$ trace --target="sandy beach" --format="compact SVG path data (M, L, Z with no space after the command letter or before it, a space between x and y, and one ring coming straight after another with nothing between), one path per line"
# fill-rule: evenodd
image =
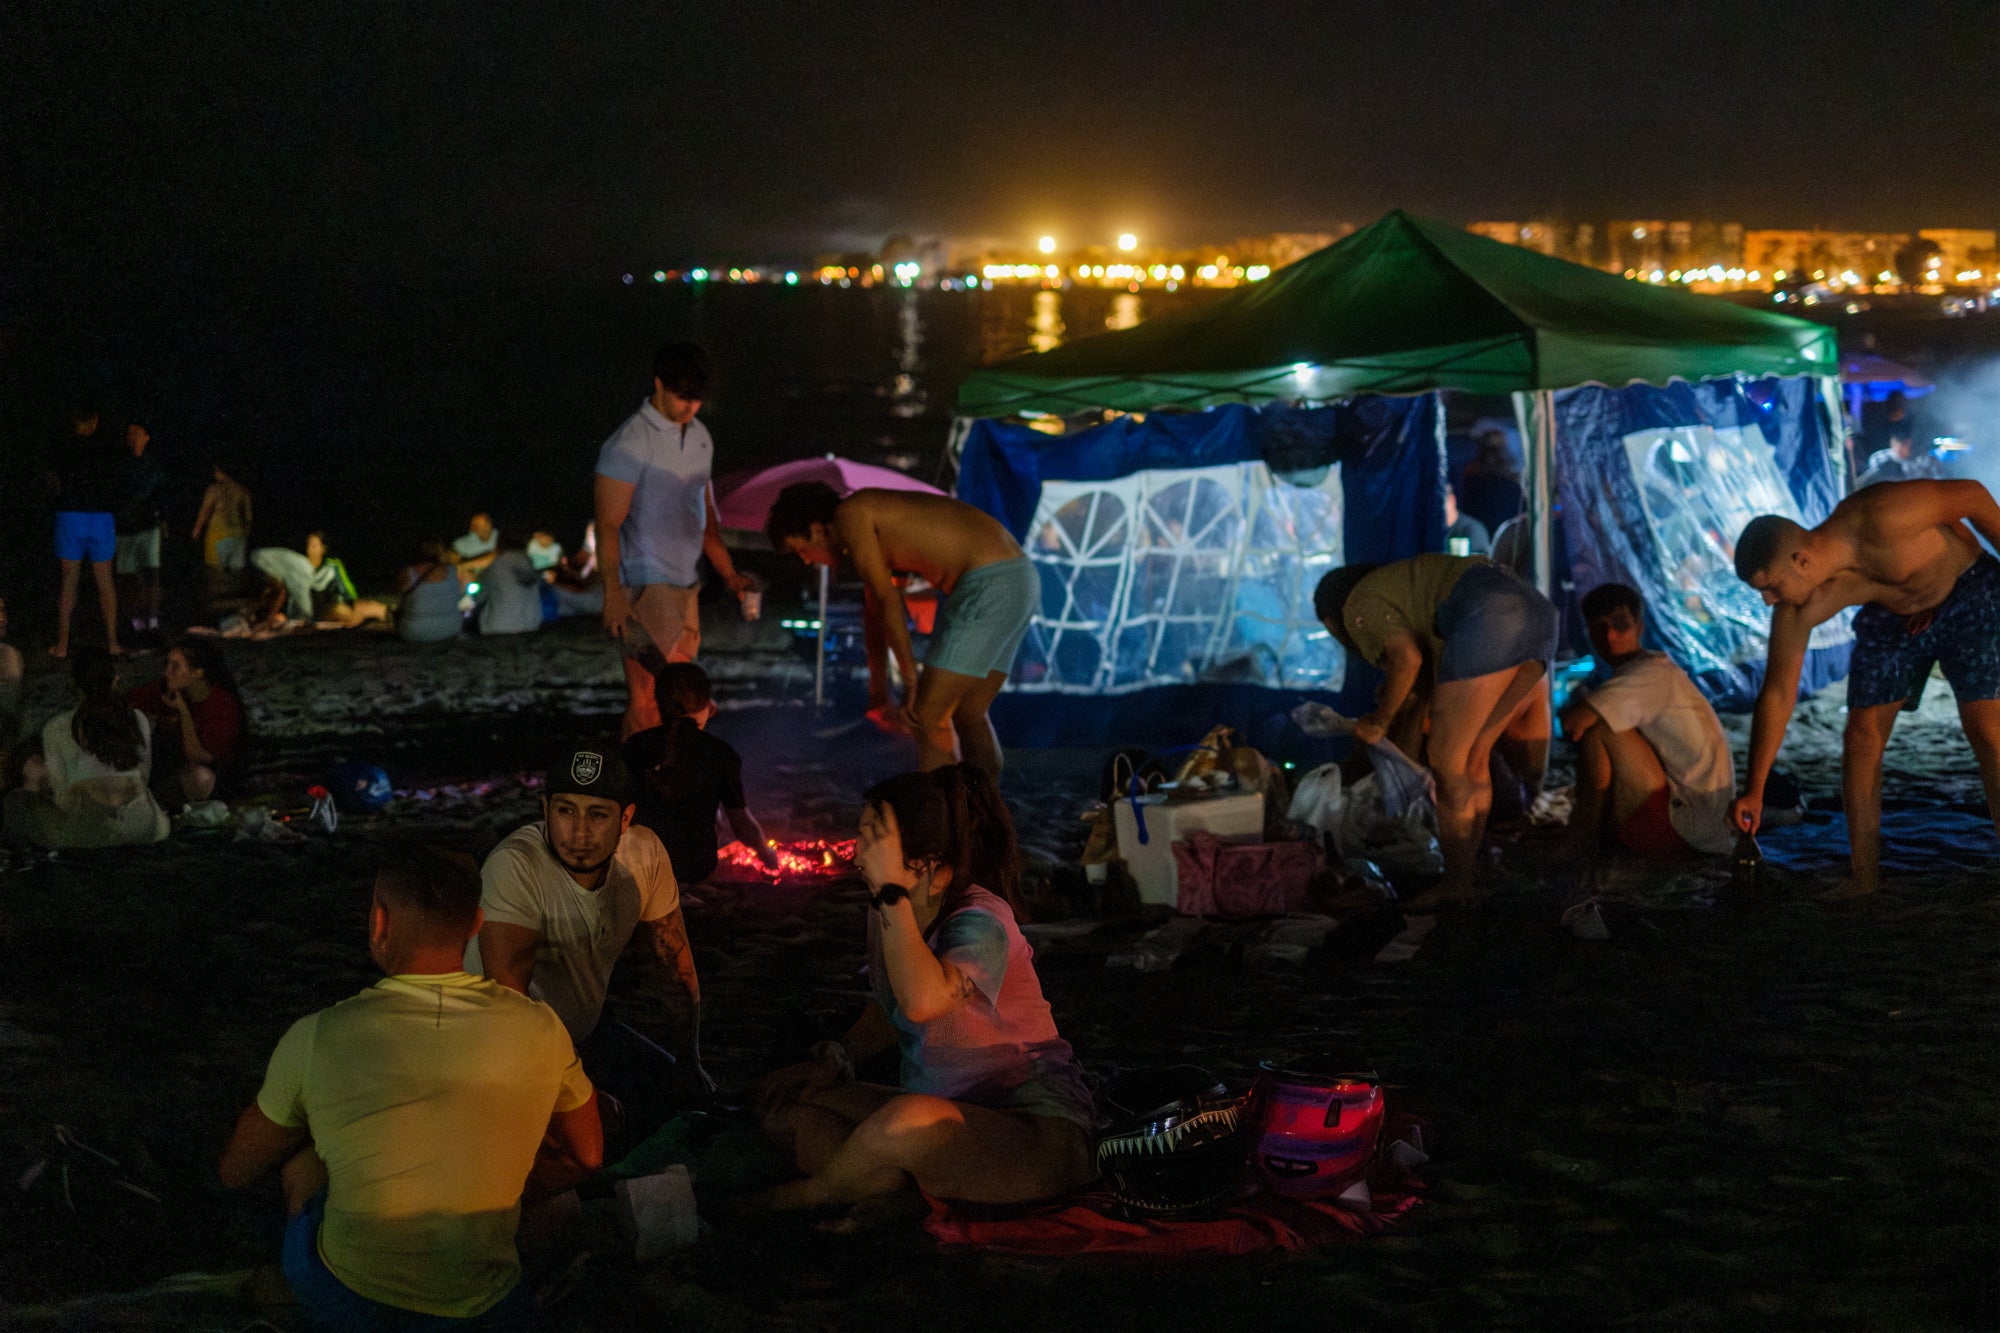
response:
M1726 866L1613 866L1598 878L1609 940L1579 940L1557 924L1572 882L1536 873L1553 831L1518 834L1482 910L1443 921L1408 963L1372 962L1394 918L1210 924L1140 968L1161 917L1092 917L1051 872L1078 851L1102 756L1094 751L1016 752L1005 776L1045 918L1031 932L1056 1018L1093 1078L1143 1065L1194 1060L1232 1078L1285 1051L1328 1050L1383 1073L1395 1104L1427 1127L1426 1203L1393 1233L1302 1256L1172 1266L940 1253L915 1231L861 1239L725 1227L649 1268L600 1252L572 1272L549 1320L556 1329L908 1327L921 1307L949 1309L962 1328L1187 1326L1977 1328L2000 1320L1993 1278L2000 1071L1991 943L2000 924L1994 837L1945 685L1934 681L1924 709L1903 721L1887 757L1889 890L1855 905L1817 902L1845 862L1837 799L1841 687L1801 708L1782 758L1815 804L1804 823L1769 833L1766 885L1732 890ZM531 765L552 736L614 734L623 693L617 658L589 625L572 623L531 638L417 646L359 631L230 645L255 736L250 800L286 809L343 757L383 763L399 790L388 811L279 843L192 831L145 850L65 854L0 878L0 1324L24 1329L298 1329L297 1309L260 1308L173 1274L237 1272L274 1258L281 1211L274 1190L229 1196L213 1181L213 1156L286 1025L372 980L362 933L370 850L386 837L419 835L478 855L536 811ZM684 895L705 993L705 1062L726 1087L746 1087L801 1016L837 1023L861 1000L861 892L833 875L793 882L696 885ZM713 728L743 752L752 810L784 841L849 836L863 787L911 761L908 745L859 724L855 683L836 680L836 707L814 714L811 659L771 622L713 625L703 654L724 706ZM62 679L43 662L29 688L31 717L61 705ZM57 1127L121 1164L108 1172L57 1146ZM157 651L135 662L132 680L158 670ZM617 1001L644 1021L636 989Z

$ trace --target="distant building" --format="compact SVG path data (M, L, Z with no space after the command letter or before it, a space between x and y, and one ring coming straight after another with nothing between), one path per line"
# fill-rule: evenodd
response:
M1886 285L1898 282L1898 254L1911 240L1907 233L1850 232L1822 230L1780 230L1758 229L1743 233L1743 263L1747 268L1759 271L1769 280L1784 272L1786 281L1807 280L1854 286Z
M1526 222L1475 222L1467 224L1466 230L1475 234L1551 256L1558 253L1560 229L1555 223L1530 221Z
M1918 232L1919 239L1928 245L1932 253L1925 257L1937 260L1935 269L1926 268L1921 279L1928 283L1951 284L1957 282L1976 282L1993 274L2000 263L1996 263L1996 244L2000 242L1994 230L1957 228L1953 229L1925 229Z
M1329 232L1280 232L1259 236L1238 238L1227 253L1235 263L1263 265L1275 270L1321 250L1357 230L1352 224L1341 223Z

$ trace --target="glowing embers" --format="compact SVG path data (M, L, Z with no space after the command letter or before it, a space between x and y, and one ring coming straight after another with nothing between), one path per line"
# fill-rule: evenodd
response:
M777 852L778 868L774 870L766 866L755 851L740 841L731 842L719 851L719 860L735 877L770 880L831 879L851 871L855 845L855 840L804 839L787 842L772 841L770 845Z

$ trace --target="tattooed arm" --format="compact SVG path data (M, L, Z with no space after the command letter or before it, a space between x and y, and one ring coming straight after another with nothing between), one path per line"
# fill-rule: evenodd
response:
M665 916L643 924L648 928L650 948L665 977L674 978L686 995L689 1005L698 1008L700 1001L700 986L681 908L677 907Z
M882 918L882 943L885 968L899 1008L914 1023L926 1023L948 1014L974 998L979 992L972 979L949 958L940 958L926 943L910 902L905 898L879 908Z

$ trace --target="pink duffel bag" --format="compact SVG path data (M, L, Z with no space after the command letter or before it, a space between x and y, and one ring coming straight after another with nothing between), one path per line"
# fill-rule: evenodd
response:
M1188 915L1233 918L1282 915L1305 910L1308 900L1308 887L1318 863L1318 855L1309 841L1227 842L1198 829L1173 845L1178 877L1177 910Z

